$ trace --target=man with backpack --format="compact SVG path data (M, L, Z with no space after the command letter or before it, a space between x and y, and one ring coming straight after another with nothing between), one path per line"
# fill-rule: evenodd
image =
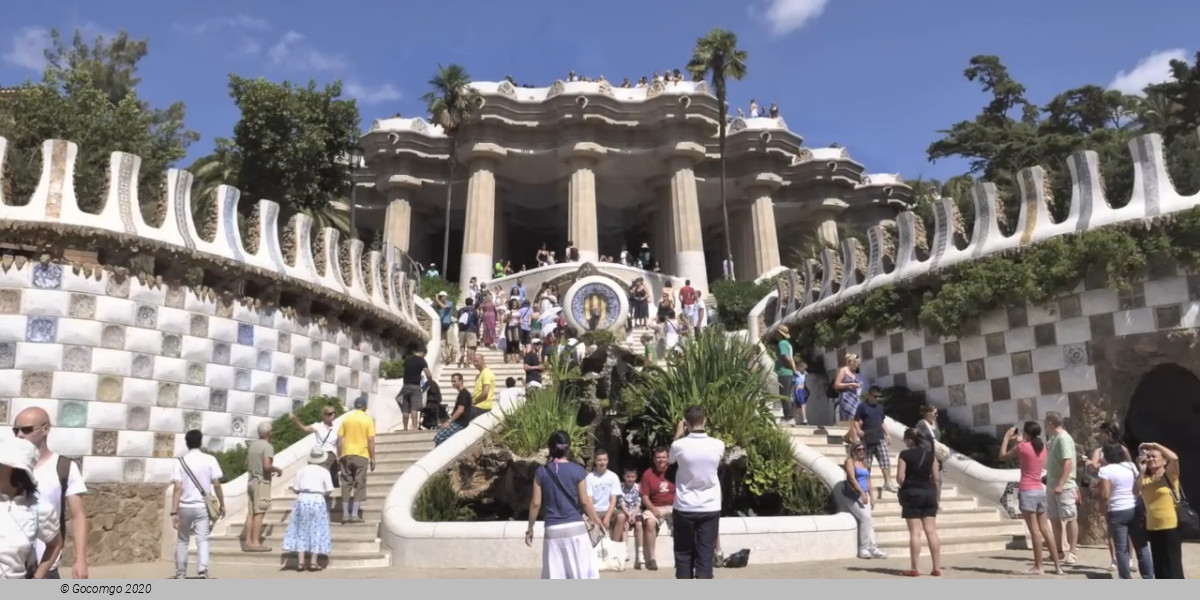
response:
M47 440L52 427L48 413L40 407L31 407L19 412L13 423L13 429L16 436L30 442L37 448L39 458L34 474L38 487L39 500L53 505L60 516L60 528L65 540L68 536L65 523L69 516L71 523L70 538L74 544L74 561L72 567L72 576L76 579L88 579L87 556L87 521L82 497L87 491L79 466L69 459L51 451L48 447ZM61 579L59 572L59 560L56 559L46 579ZM41 556L46 547L39 539L35 551L37 556Z

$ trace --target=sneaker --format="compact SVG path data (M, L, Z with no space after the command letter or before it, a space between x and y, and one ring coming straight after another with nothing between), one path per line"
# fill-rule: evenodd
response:
M1068 564L1072 565L1077 563L1078 559L1075 553L1071 552L1067 552L1065 556L1062 561L1064 564Z
M898 493L898 487L893 483L890 482L884 485L883 488L884 490L893 493Z
M889 556L884 552L876 548L871 550L870 551L870 557L877 559L885 559Z
M198 574L198 579L210 579L209 575L207 571L199 571Z
M870 559L874 558L870 552L868 551L860 551L858 554L858 558L863 559Z

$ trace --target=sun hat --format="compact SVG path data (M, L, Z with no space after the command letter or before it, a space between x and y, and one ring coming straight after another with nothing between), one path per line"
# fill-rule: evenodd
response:
M25 471L29 476L35 488L37 484L34 476L38 453L37 448L30 442L24 439L16 438L11 438L0 443L0 463L11 468Z
M310 452L308 459L308 464L320 465L324 463L327 457L327 453L319 446L315 446Z
M778 329L779 334L784 337L790 337L790 332L787 326L781 325Z

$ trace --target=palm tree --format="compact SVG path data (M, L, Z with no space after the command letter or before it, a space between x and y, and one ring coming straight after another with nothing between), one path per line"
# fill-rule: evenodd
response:
M742 80L746 75L748 55L746 51L738 49L736 33L719 28L713 28L703 37L698 39L694 48L692 57L688 64L688 69L695 77L702 78L710 75L713 89L720 107L719 130L720 179L721 188L720 195L725 231L726 258L729 262L731 275L733 260L726 192L726 159L725 155L727 120L726 79Z
M435 123L441 126L444 132L451 139L451 148L446 196L444 242L443 259L441 265L444 274L448 264L450 225L450 211L458 145L457 136L462 126L473 114L480 104L480 96L471 86L471 79L463 67L456 64L451 64L444 67L438 63L437 72L429 82L432 89L420 98L427 104L428 111Z

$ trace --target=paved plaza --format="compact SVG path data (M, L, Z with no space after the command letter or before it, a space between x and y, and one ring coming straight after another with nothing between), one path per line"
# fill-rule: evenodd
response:
M435 569L419 570L399 568L361 569L330 569L317 573L301 573L250 566L245 567L218 565L212 567L214 577L232 579L316 578L361 579L501 579L538 578L538 572L519 573L508 570L486 569ZM831 578L836 579L899 578L908 565L907 556L894 556L885 560L865 560L853 559L790 564L754 565L752 552L750 566L743 569L722 569L717 572L718 578ZM1029 551L1002 551L948 556L944 562L943 578L1022 578L1031 561ZM95 567L90 570L92 579L163 579L173 572L173 565L164 562ZM1115 572L1108 572L1108 552L1102 548L1085 548L1079 554L1080 564L1066 567L1066 578L1115 578ZM630 570L623 572L605 572L601 574L604 579L644 579L673 577L673 571L664 568L656 572ZM1194 577L1200 574L1200 543L1184 544L1184 572ZM922 562L922 572L929 572L927 555ZM536 552L541 550L519 547L520 551ZM196 571L193 563L189 573Z

